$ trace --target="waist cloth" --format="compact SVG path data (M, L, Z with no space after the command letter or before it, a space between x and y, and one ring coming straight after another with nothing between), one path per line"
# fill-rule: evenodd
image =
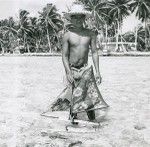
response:
M53 111L62 111L69 110L70 107L72 107L72 111L73 113L77 113L86 111L90 110L94 110L108 107L108 105L104 100L100 92L96 83L95 76L94 78L93 66L83 65L85 66L79 67L81 68L71 67L71 71L74 79L74 81L72 84L68 82L68 84L65 88L53 103L52 102L51 109Z

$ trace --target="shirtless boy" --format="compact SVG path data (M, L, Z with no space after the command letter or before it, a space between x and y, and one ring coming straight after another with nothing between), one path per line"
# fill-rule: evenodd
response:
M100 102L104 107L108 107L107 103L104 101L98 89L97 84L100 84L102 80L99 69L99 59L98 52L96 48L96 33L90 30L83 27L83 23L84 23L86 18L86 14L82 13L78 13L70 15L72 25L73 23L73 28L64 34L63 43L62 50L63 48L62 54L62 58L64 66L66 72L66 76L70 86L67 87L62 94L54 104L53 102L52 109L53 111L60 110L66 110L66 105L70 106L71 104L72 111L71 116L73 119L76 118L78 112L80 112L84 109L87 113L88 117L90 121L94 121L95 119L95 109L98 109ZM95 77L94 76L92 67L89 68L87 65L88 63L88 57L89 51L91 48L92 57L96 72ZM70 95L68 94L71 86L72 88L73 86L72 94ZM95 108L96 104L98 106ZM72 96L72 100L70 100L71 98Z
M85 20L85 16L86 15L82 14L71 15L71 21L74 26L74 29L71 29L69 32L65 33L63 40L63 50L62 57L68 80L71 84L73 81L73 77L71 72L70 65L74 67L78 67L79 68L84 66L88 61L88 57L89 49L91 46L91 51L94 64L96 70L96 74L95 77L97 81L98 84L100 84L102 79L100 74L99 67L99 59L98 52L96 48L96 34L90 30L83 27L83 24Z

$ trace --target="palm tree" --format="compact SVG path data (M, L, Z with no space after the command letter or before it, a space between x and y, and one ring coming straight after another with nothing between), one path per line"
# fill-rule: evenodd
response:
M110 21L108 20L110 19L108 15L108 13L110 9L111 8L107 5L108 1L106 0L77 0L77 2L75 3L81 4L83 5L85 9L91 12L93 17L87 21L89 28L94 30L98 32L100 32L104 35L105 33L105 43L106 41L105 49L107 48L108 34L108 26ZM101 29L103 31L98 31ZM99 35L101 35L100 33Z
M3 37L3 31L1 30L1 26L0 28L0 44L1 52L3 55L5 51L4 48L4 42L5 44Z
M116 49L118 49L119 35L121 36L121 31L122 33L121 29L121 25L123 21L124 18L130 14L129 9L129 0L111 0L113 1L109 1L108 4L111 9L109 12L110 19L111 17L113 22L114 21L115 21L117 26L116 42Z
M103 24L106 24L106 18L108 18L107 11L108 13L107 9L108 10L107 4L107 0L103 1L105 0L78 0L74 3L82 4L86 10L90 11L91 12L95 22L95 26L94 26L97 31L100 29L98 28L101 28Z
M145 42L145 30L142 26L138 26L137 31L137 48L139 51L143 51L144 50Z
M5 20L1 20L0 23L0 46L2 50L2 54L4 54L6 51L7 46L8 48L8 35L6 34L8 34L6 30L5 31L5 26L9 25L8 24L8 19L3 19Z
M29 25L31 29L32 27L32 32L29 37L29 43L37 49L34 51L38 52L39 50L40 45L41 41L42 34L41 33L41 28L39 24L39 21L37 17L30 17L29 20Z
M53 34L57 35L57 32L61 30L60 29L64 28L62 26L63 21L62 23L62 19L61 21L60 16L57 12L57 10L55 6L51 4L47 4L47 6L43 8L43 11L38 13L40 13L39 20L40 18L42 28L45 29L46 27L46 31L48 43L50 51L51 53L52 51L51 43L50 39L50 36L54 35Z
M4 54L4 50L3 45L4 45L3 34L3 20L1 20L0 23L0 45L1 53Z
M30 52L29 47L28 40L30 39L28 39L31 35L32 37L33 32L32 28L29 23L29 16L28 18L29 12L25 10L20 10L19 15L19 28L17 34L18 32L18 36L23 42L24 49L25 48L27 48L27 51Z
M138 26L135 31L136 32L128 32L123 35L123 38L128 42L134 42L134 41L138 43L136 43L137 47L137 50L142 51L144 50L145 45L144 41L145 43L145 31L143 27L144 26L139 25ZM137 32L137 36L136 34Z
M130 8L131 12L135 12L136 13L136 17L143 22L145 22L145 50L147 50L147 40L150 38L147 38L147 28L146 30L147 26L147 22L149 18L150 20L150 1L148 0L133 0L130 4Z
M12 18L14 17L10 17L7 21L7 22L3 27L3 31L5 31L5 35L7 36L8 41L8 45L11 51L13 51L13 49L14 49L16 44L15 43L16 38L17 34L17 32L14 19Z

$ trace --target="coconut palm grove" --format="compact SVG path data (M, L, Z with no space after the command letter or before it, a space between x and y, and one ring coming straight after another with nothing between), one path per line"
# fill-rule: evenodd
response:
M150 51L150 1L148 0L93 0L76 0L73 4L79 4L83 5L85 9L91 12L93 17L88 19L86 22L85 27L89 28L98 33L97 46L101 51L107 50L117 52L142 51L141 52ZM26 53L57 53L61 52L62 37L64 33L71 25L68 20L65 19L62 14L59 13L55 5L50 3L45 6L39 13L38 17L31 17L29 12L26 10L20 10L18 13L18 19L11 17L4 19L0 19L0 54L13 54L17 53L21 54ZM133 12L141 22L133 31L127 32L123 34L122 29L123 20Z

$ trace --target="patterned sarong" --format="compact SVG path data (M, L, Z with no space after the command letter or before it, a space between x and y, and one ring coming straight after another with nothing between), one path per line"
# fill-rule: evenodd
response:
M104 100L97 86L94 75L92 66L90 67L86 66L79 69L77 68L71 67L72 75L73 73L74 82L73 84L69 84L57 98L57 100L52 104L51 109L53 111L59 111L68 110L70 107L70 105L72 109L72 113L77 113L86 111L99 109L108 107L107 103Z

